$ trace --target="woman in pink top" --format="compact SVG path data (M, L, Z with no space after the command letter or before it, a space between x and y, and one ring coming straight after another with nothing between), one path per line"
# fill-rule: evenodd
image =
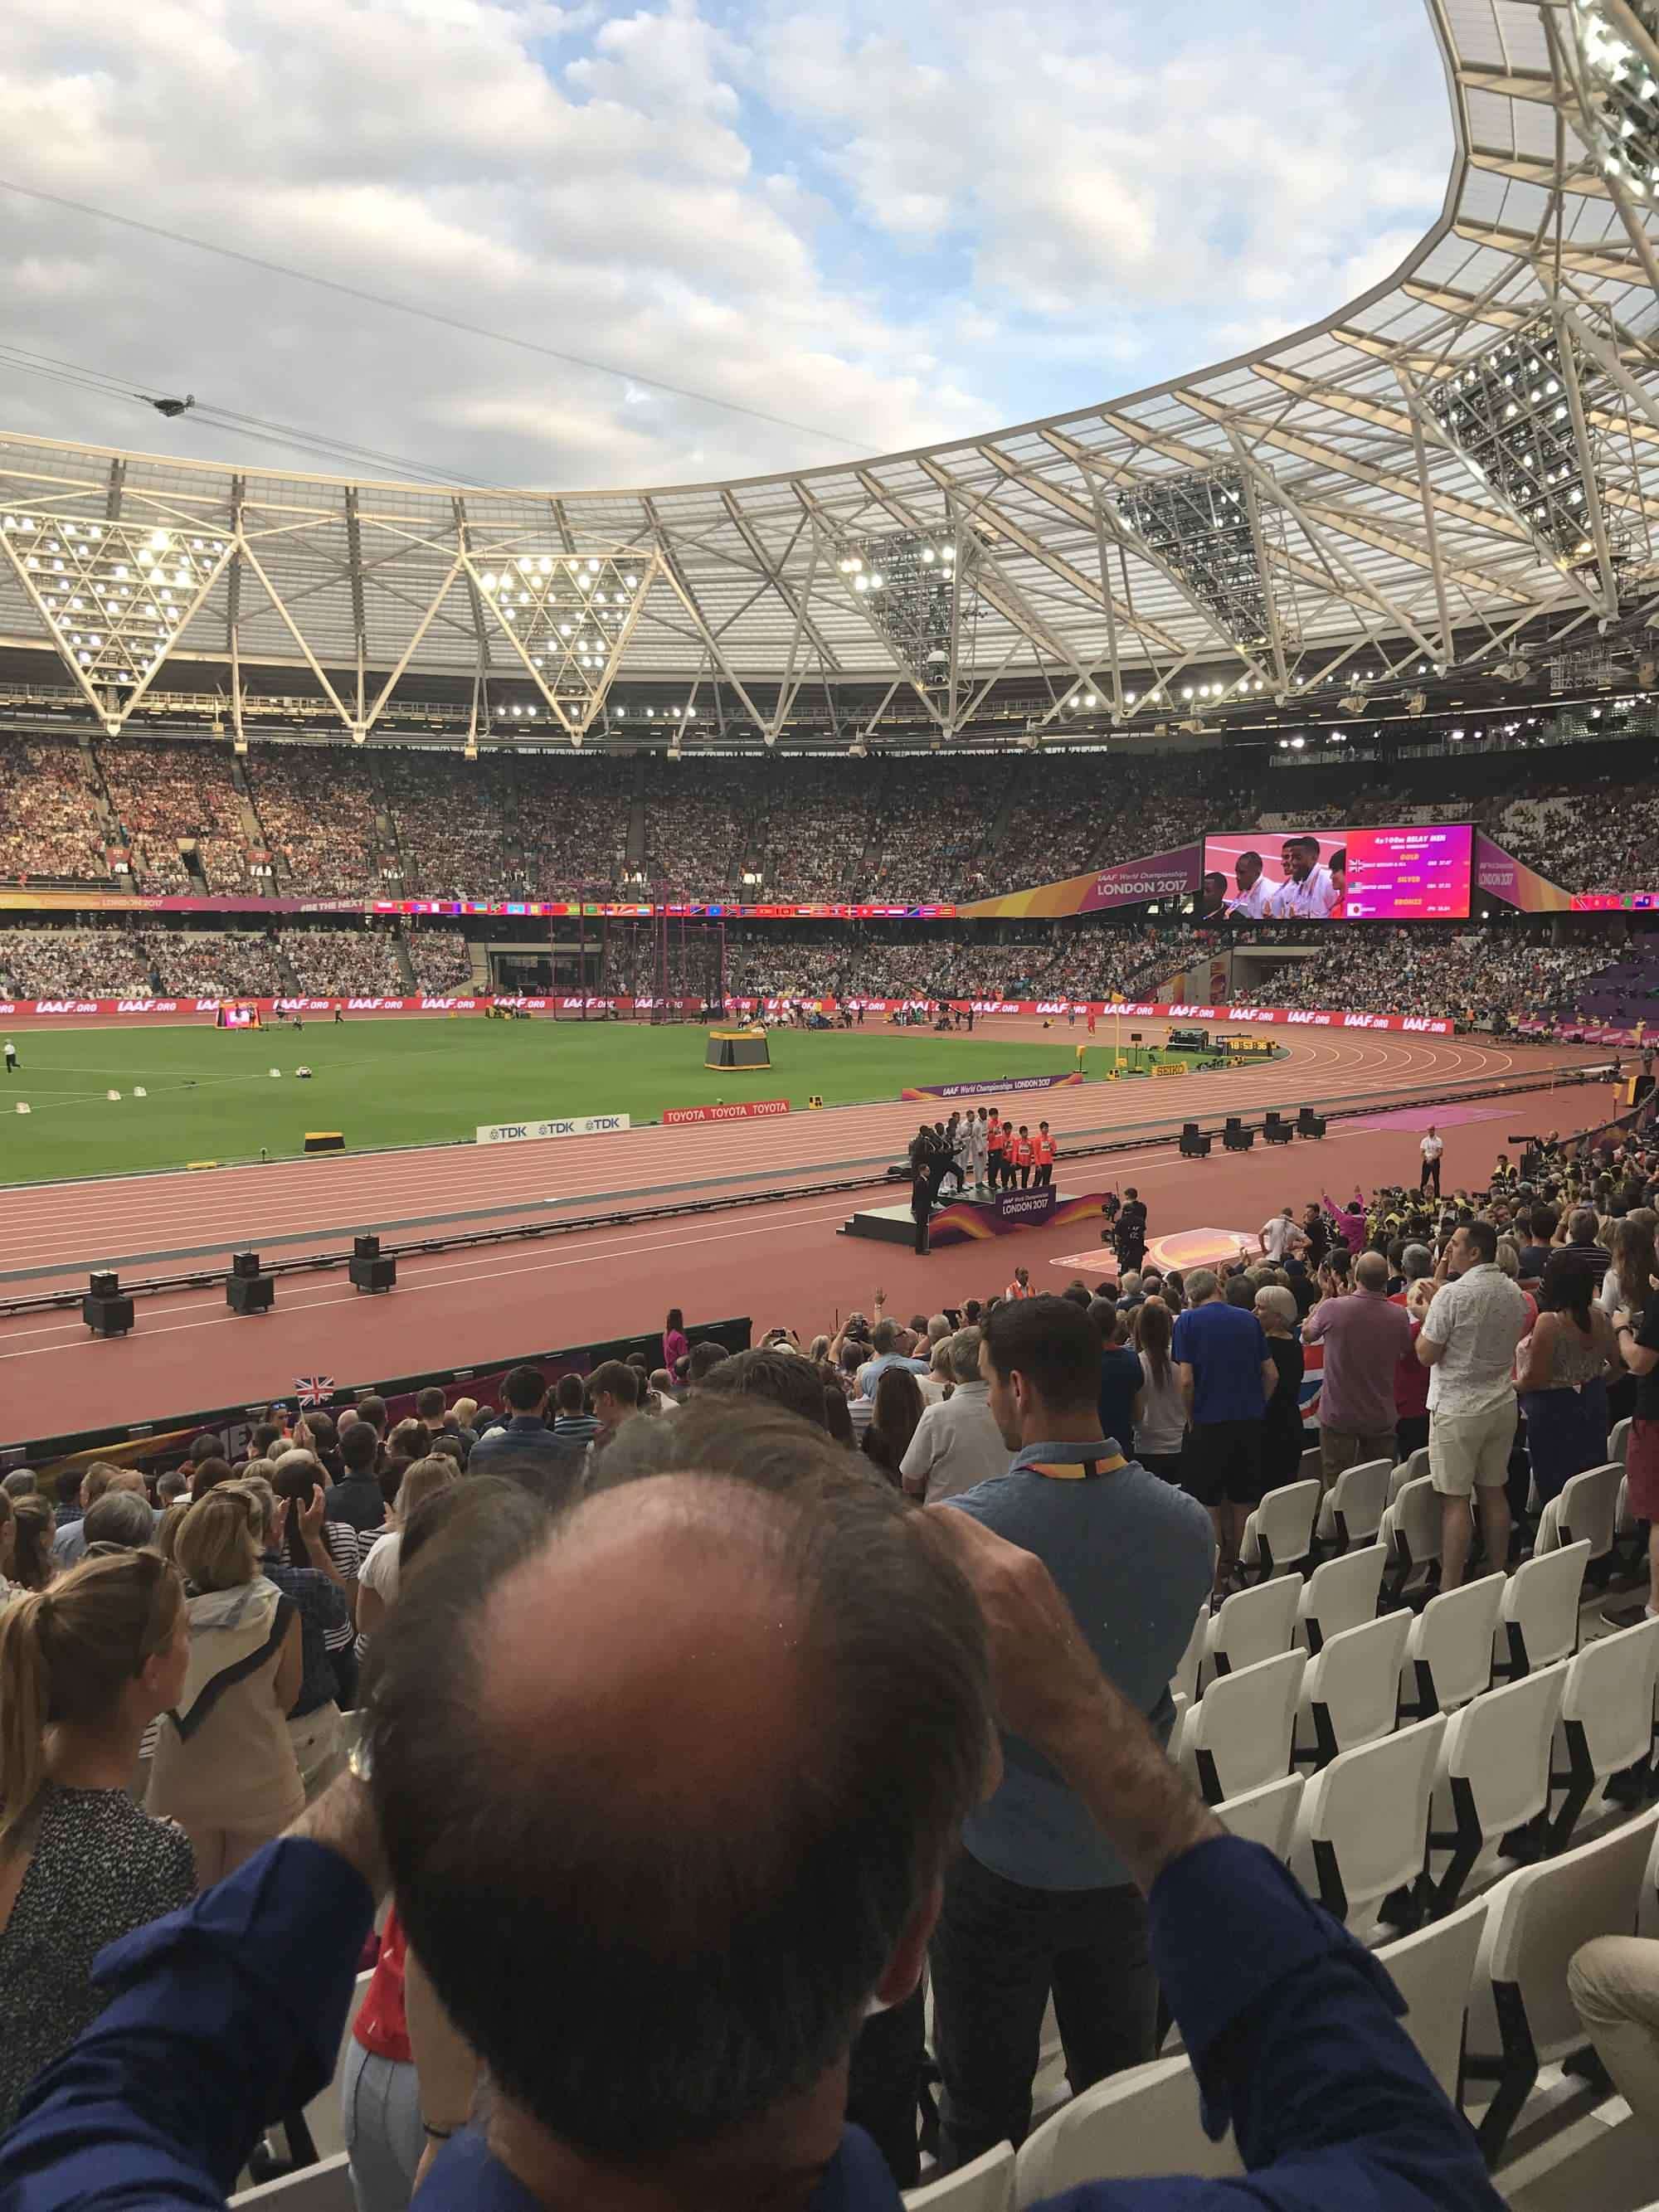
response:
M685 1333L682 1310L676 1308L668 1310L663 1340L663 1364L676 1381L679 1379L678 1361L689 1356L690 1347Z

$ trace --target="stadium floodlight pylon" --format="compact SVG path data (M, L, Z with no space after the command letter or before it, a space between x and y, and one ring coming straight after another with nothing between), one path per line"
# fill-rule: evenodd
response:
M1435 384L1426 394L1427 410L1437 431L1484 488L1525 526L1545 554L1571 570L1595 566L1598 556L1593 520L1603 511L1607 487L1601 433L1588 429L1581 444L1574 398L1592 413L1603 398L1607 379L1577 342L1571 326L1542 315L1526 323Z
M578 745L599 715L661 563L655 550L574 554L542 550L484 552L469 548L465 562L487 615L510 645L563 732Z
M854 603L894 653L919 692L937 703L972 677L980 601L975 585L981 558L980 543L972 532L956 531L948 525L940 531L893 530L843 540L836 567Z
M231 536L33 513L3 517L0 544L67 666L111 736L116 734L165 661L173 641L189 624L230 557L234 543Z

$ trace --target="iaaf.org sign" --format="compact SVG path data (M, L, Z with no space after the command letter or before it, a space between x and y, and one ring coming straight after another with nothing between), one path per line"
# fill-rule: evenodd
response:
M179 1002L171 999L143 999L139 1000L122 1000L118 1002L116 1011L119 1013L142 1013L157 1012L176 1012L179 1010Z
M510 1124L481 1125L477 1127L477 1143L483 1145L528 1141L629 1131L631 1125L629 1115L605 1115L535 1120Z

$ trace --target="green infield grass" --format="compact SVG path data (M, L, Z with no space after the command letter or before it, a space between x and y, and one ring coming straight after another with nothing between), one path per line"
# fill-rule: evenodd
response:
M816 1094L827 1104L897 1098L905 1086L1071 1071L1081 1034L1056 1029L1054 1042L1025 1043L925 1031L774 1032L770 1070L713 1073L703 1068L704 1028L536 1020L506 1023L466 1016L307 1022L298 1036L289 1026L246 1033L194 1025L16 1031L20 1070L0 1082L0 1184L301 1154L307 1131L341 1131L349 1151L471 1139L479 1124L615 1112L648 1122L668 1107L784 1097L799 1109ZM1111 1045L1099 1041L1087 1051L1086 1073L1103 1076L1110 1065Z

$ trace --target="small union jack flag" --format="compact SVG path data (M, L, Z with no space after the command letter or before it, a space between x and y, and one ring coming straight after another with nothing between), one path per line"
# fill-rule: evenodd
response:
M300 1407L325 1406L335 1393L335 1382L331 1376L316 1375L295 1378L295 1388Z

